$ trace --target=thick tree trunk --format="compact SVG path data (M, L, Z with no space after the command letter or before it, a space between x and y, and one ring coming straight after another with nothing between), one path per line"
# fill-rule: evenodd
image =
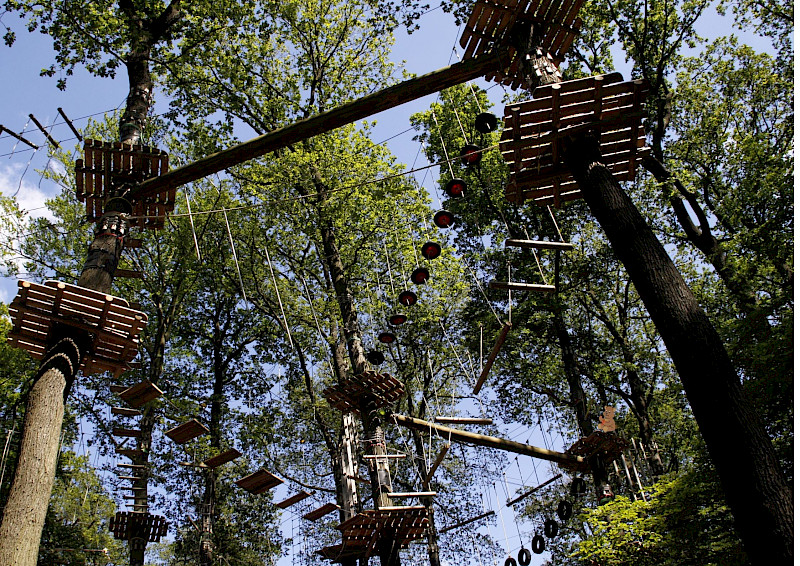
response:
M645 220L602 162L597 133L589 133L570 140L567 146L566 159L590 209L606 233L612 247L628 272L666 345L680 376L700 430L719 475L738 530L753 563L790 564L793 558L793 504L791 491L782 475L773 447L761 424L744 397L741 384L720 338L673 263Z

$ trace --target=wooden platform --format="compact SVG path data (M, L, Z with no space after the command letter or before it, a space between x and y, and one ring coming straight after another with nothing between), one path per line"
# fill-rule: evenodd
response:
M19 292L8 308L13 324L8 336L9 343L29 352L34 357L40 360L45 353L51 328L57 323L89 332L94 337L88 354L82 361L81 369L85 375L100 373L108 371L118 375L130 368L129 363L138 355L138 337L147 322L147 314L129 308L125 300L78 286L51 280L41 284L25 281L18 282Z
M243 454L235 449L229 449L221 453L202 462L204 466L212 469L231 461L241 456Z
M344 412L359 412L360 401L362 397L368 396L376 402L377 408L385 407L397 401L403 395L404 387L401 382L387 373L382 373L372 370L368 370L362 374L350 377L342 384L326 388L322 394L334 408Z
M116 415L123 416L140 416L142 411L135 409L123 407L111 407L111 413ZM116 391L116 393L120 393L126 389L123 387Z
M180 445L209 432L209 429L196 419L191 420L181 424L165 432L165 435Z
M148 513L118 511L109 521L109 530L113 533L115 538L121 540L130 540L134 538L140 538L144 539L148 542L159 542L161 538L167 534L168 524L164 516L156 515L152 515Z
M576 17L585 0L477 0L460 40L461 47L466 50L462 59L466 60L492 51L498 45L508 43L512 28L520 22L537 24L542 31L542 40L539 46L543 52L550 54L553 63L556 67L562 63L566 53L580 29L582 21ZM515 89L526 83L526 78L522 72L522 61L526 54L514 49L509 67L486 75L486 80L496 81Z
M507 106L505 110L505 126L500 143L500 150L511 171L505 197L511 202L520 203L530 200L539 205L553 204L557 206L563 202L580 198L580 192L563 159L563 145L566 137L591 129L599 130L603 162L618 180L633 180L639 162L646 151L644 130L640 120L646 114L642 103L648 92L648 85L642 80L623 82L619 72L542 86L534 90L532 99L526 102Z
M303 515L302 518L312 521L316 521L324 516L329 514L335 511L340 509L340 507L333 503L326 503L320 507L310 512Z
M145 381L130 387L119 393L120 397L133 408L138 408L147 403L160 397L163 393L160 389L149 381Z
M137 438L141 437L142 433L141 429L132 429L120 427L114 427L112 430L112 435L115 436L130 438Z
M247 476L236 481L235 483L247 491L253 494L261 494L284 482L263 468Z
M91 222L98 220L102 216L105 202L115 188L127 184L137 184L149 178L160 176L169 169L168 154L162 150L146 146L125 144L118 142L113 143L86 139L84 143L84 159L78 159L75 164L77 197L80 202L85 202L87 220ZM134 201L131 225L150 229L159 229L163 227L166 215L174 209L176 190L168 189Z
M342 543L321 549L317 553L330 560L336 562L355 557L367 559L375 554L379 543L385 538L393 537L400 549L407 547L411 541L424 537L428 528L428 520L425 506L414 506L391 507L365 511L344 522L337 527L342 533Z
M619 457L627 446L627 443L624 438L615 432L608 433L600 431L595 431L587 437L581 438L569 448L566 452L570 454L583 457L582 463L566 462L558 462L559 466L567 471L576 472L585 472L589 470L589 458L596 454L600 454L603 462L609 464L614 460Z
M278 508L285 509L311 496L310 492L302 491L275 504Z

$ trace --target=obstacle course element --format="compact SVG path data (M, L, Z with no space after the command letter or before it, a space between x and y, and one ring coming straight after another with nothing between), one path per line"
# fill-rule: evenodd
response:
M428 520L425 506L384 507L377 510L366 510L344 522L337 527L342 533L342 543L320 549L317 553L334 562L341 562L346 559L356 557L367 559L374 555L382 540L390 537L399 548L406 548L411 541L424 537L428 527Z
M619 457L627 446L626 440L615 432L608 433L600 431L595 431L588 436L581 438L565 451L569 454L582 457L582 462L571 462L569 461L559 462L560 467L566 470L574 472L587 472L589 469L589 458L599 453L604 464L609 464L614 460Z
M329 514L341 508L337 505L329 502L324 504L320 507L310 512L303 515L302 518L312 521L316 521L324 516Z
M181 424L165 432L165 435L180 445L209 432L209 429L196 419L191 419L191 420Z
M310 492L302 491L275 504L278 508L285 509L311 496Z
M247 491L255 495L261 494L284 482L280 479L263 468L255 472L236 481L235 483Z
M498 45L512 44L512 36L521 24L532 24L539 30L538 45L540 51L539 55L548 59L554 67L562 63L566 53L574 40L581 26L581 21L577 16L584 0L478 0L468 20L459 42L465 50L463 60L467 60L492 51ZM515 89L526 84L527 79L524 60L529 54L514 48L512 55L510 65L504 67L498 63L497 67L485 75L486 81L495 81Z
M159 542L161 538L167 534L168 524L165 517L144 512L128 511L118 511L109 521L109 529L116 539L130 541L132 547L144 548L145 542Z
M361 374L350 377L342 383L325 389L322 394L334 408L344 412L360 412L360 400L365 397L374 401L376 408L384 407L397 401L403 395L404 387L401 382L387 373L382 373L372 370L368 370Z
M63 325L89 332L93 337L88 354L82 361L81 369L85 375L109 371L117 376L131 368L129 364L138 354L138 336L148 320L146 314L129 308L127 301L116 297L67 283L50 280L42 284L25 281L18 282L19 292L8 308L13 322L7 339L11 344L25 350L35 358L41 359L45 353L50 333L55 325Z
M241 456L241 452L235 449L229 449L221 453L202 462L202 466L204 466L212 469L231 461Z
M137 409L145 404L158 398L164 393L155 385L149 381L145 381L125 389L119 393L119 397L127 403L131 408Z
M563 145L567 137L591 129L600 131L600 144L604 163L619 181L632 180L639 162L646 151L644 129L640 121L646 113L642 103L648 91L647 83L642 80L622 82L622 75L617 72L593 77L540 86L535 89L531 100L521 103L507 106L505 110L505 126L500 143L500 151L510 170L509 182L505 191L506 199L517 204L531 199L537 205L553 204L557 206L564 202L581 198L580 190L563 160Z
M147 179L165 174L169 167L167 152L151 147L86 139L84 143L84 159L78 159L75 166L76 178L76 192L78 200L86 203L86 215L88 221L95 221L102 217L107 198L113 196L115 191L125 185L136 185ZM145 197L134 199L131 226L146 229L159 229L163 227L166 215L174 209L176 191L173 187Z

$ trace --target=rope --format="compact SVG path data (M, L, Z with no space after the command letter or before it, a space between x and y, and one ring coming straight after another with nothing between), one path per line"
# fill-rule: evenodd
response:
M270 256L267 248L265 244L264 250L266 255L276 294L283 319L283 325L289 340L290 347L293 348L293 341L291 333L279 290L277 284L277 282Z

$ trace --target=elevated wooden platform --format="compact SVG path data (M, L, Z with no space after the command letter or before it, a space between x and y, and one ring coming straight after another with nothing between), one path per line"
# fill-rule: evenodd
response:
M86 203L86 219L91 222L98 220L102 216L106 199L113 194L114 189L127 184L137 184L147 179L160 176L169 169L169 159L166 152L147 146L105 142L86 139L84 143L84 159L78 159L75 164L76 180L76 192L78 200ZM159 229L163 227L166 215L174 209L176 189L168 189L148 196L134 200L131 226L152 229Z
M35 358L41 359L47 348L49 334L54 325L61 324L89 332L94 337L88 354L82 362L81 369L85 375L100 373L108 371L118 375L130 368L129 363L138 355L138 337L147 322L147 314L129 308L125 300L78 286L51 280L41 284L25 281L18 282L19 292L8 308L13 324L7 338L11 344L27 351Z
M275 504L278 508L285 509L311 496L310 492L301 491Z
M119 511L109 520L109 530L113 533L115 538L121 540L131 540L135 538L145 539L148 542L159 542L161 538L167 534L168 524L164 516L154 515L147 513Z
M241 456L243 454L235 449L229 449L221 453L204 461L202 464L209 468L215 468L226 463L231 461Z
M263 468L255 472L236 481L235 483L250 493L257 495L263 493L276 486L284 481Z
M505 126L500 143L500 150L511 171L505 195L510 202L521 203L529 199L540 205L553 204L557 206L564 202L581 198L580 192L563 159L563 144L567 137L590 129L599 130L603 162L618 180L632 180L639 162L646 152L644 131L641 120L645 113L642 103L648 91L648 85L642 80L623 82L621 73L609 74L541 86L534 90L532 99L526 102L507 106L505 110Z
M401 549L407 547L411 541L424 537L429 525L425 506L414 506L390 507L365 511L342 523L338 528L342 533L342 543L320 549L317 553L334 562L340 562L348 558L368 558L375 555L379 543L386 538L392 538Z
M209 432L209 429L196 419L191 419L191 420L181 424L165 432L165 435L178 444L181 445L191 440Z
M376 402L377 408L388 406L398 400L404 392L404 387L401 382L387 373L382 373L372 370L368 370L362 374L350 377L342 384L326 388L322 394L334 408L344 412L359 412L360 400L366 396L371 398Z
M568 449L565 453L582 457L582 462L558 462L559 466L564 469L573 472L585 472L589 470L589 458L597 454L601 456L603 462L609 464L620 456L627 446L625 439L615 432L609 432L595 431L587 437L581 438Z
M580 29L582 21L577 16L584 0L477 0L460 40L460 45L465 49L464 60L470 59L489 52L498 44L509 44L512 31L518 23L536 24L541 31L541 41L539 47L542 52L550 55L554 66L560 65ZM507 68L494 71L486 75L486 80L495 81L515 89L526 83L522 70L522 61L526 54L514 49L512 53L511 63Z
M163 393L158 387L149 381L145 381L128 388L119 393L120 397L133 408L138 408L142 406L146 403L154 400L161 396Z

